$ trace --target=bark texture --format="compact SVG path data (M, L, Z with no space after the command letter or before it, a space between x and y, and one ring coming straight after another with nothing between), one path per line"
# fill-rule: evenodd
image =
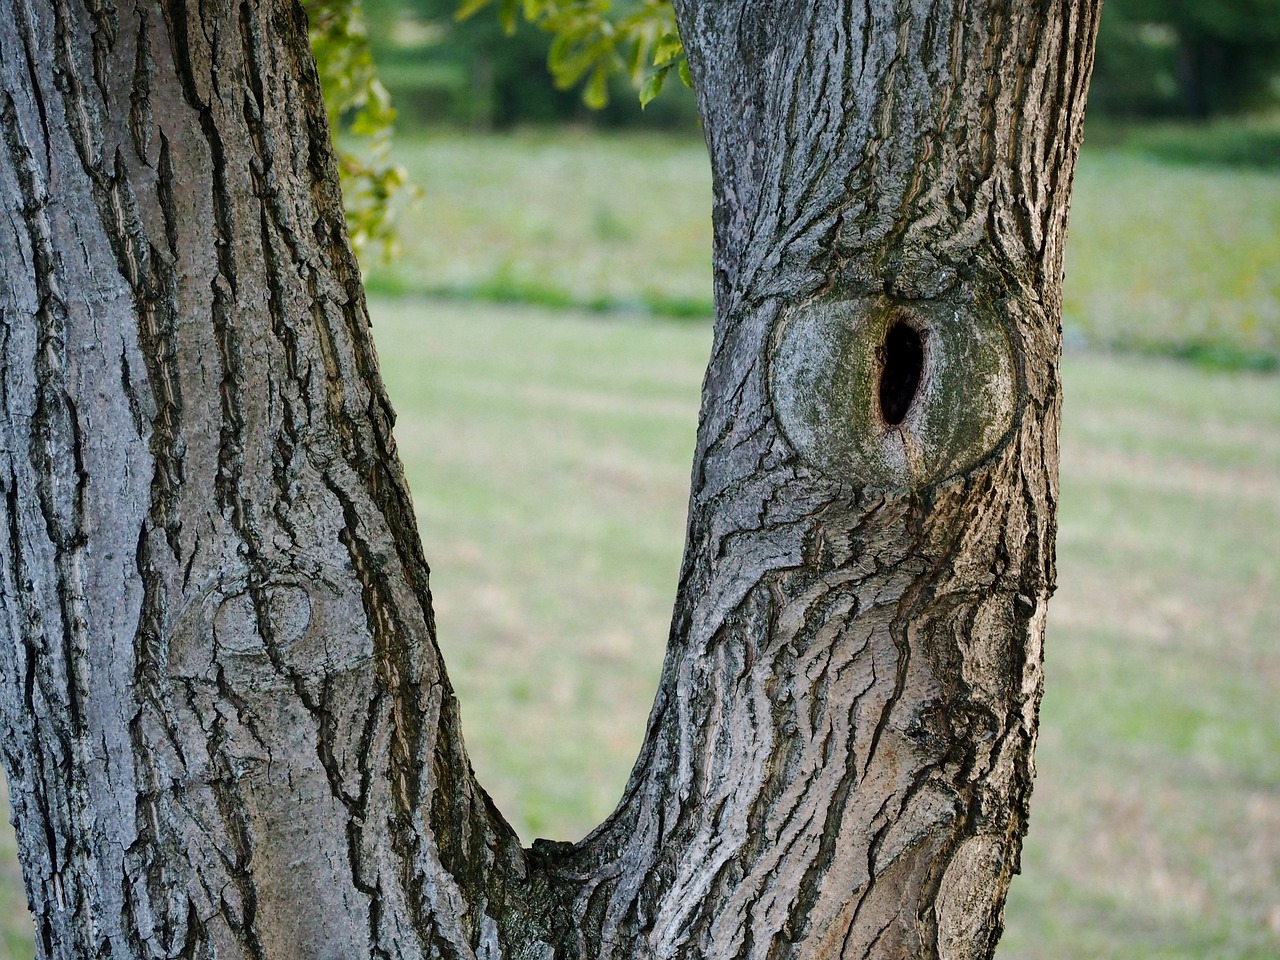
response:
M41 957L403 957L469 955L489 913L495 865L521 862L518 843L473 782L457 728L457 708L434 644L427 575L391 433L392 415L378 378L357 266L347 247L339 187L302 9L292 2L119 3L73 0L13 0L0 15L0 197L4 197L0 482L3 486L4 750Z
M745 3L676 3L715 172L716 335L704 392L687 545L669 652L646 744L619 810L581 846L552 856L571 886L580 957L989 958L1000 932L1003 904L1028 819L1046 604L1052 590L1059 401L1060 288L1068 202L1099 9L1095 2ZM906 327L919 347L907 411L884 412L903 375L890 332Z
M617 812L580 844L520 844L472 778L434 631L426 572L371 345L358 271L346 243L334 165L301 10L287 0L5 0L0 20L0 263L0 594L3 745L41 957L736 958L989 958L1026 823L1056 502L1060 286L1068 197L1098 14L1096 2L953 0L817 5L768 0L676 5L701 104L715 178L717 320L693 474L688 542L665 667L642 753Z

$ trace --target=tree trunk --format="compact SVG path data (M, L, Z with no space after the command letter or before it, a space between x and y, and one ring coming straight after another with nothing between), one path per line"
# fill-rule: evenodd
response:
M693 476L688 542L666 663L643 750L618 810L582 843L521 845L472 777L434 631L426 571L374 357L358 270L347 246L334 164L301 10L288 0L114 5L108 0L9 0L0 27L0 192L5 212L0 303L0 605L7 641L0 650L4 754L41 957L666 958L989 957L1027 818L1045 610L1053 579L1061 253L1098 3L905 2L827 7L740 0L678 8L715 172L717 322Z
M517 840L473 782L457 727L457 707L433 640L427 573L391 435L392 414L378 377L357 266L347 246L339 188L302 10L294 3L108 4L15 0L4 14L1 191L6 203L4 338L3 542L5 758L42 957L335 957L467 955L505 873L523 863Z

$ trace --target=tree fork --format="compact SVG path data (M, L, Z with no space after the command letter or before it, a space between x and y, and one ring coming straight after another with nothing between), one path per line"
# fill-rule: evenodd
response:
M40 957L970 958L990 956L1026 822L1056 501L1060 284L1068 198L1098 16L1097 3L905 2L822 9L779 3L676 4L715 173L716 336L703 396L686 550L667 657L644 748L617 811L580 844L520 843L473 779L434 631L426 569L393 440L301 8L282 0L102 4L94 0L10 0L0 27L0 191L6 215L0 314L0 602L8 641L0 651L4 751Z

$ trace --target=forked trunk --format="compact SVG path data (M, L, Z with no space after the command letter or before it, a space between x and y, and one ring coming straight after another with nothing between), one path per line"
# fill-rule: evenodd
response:
M0 190L7 216L0 245L0 616L4 752L41 957L396 958L987 958L1026 822L1056 501L1059 287L1067 210L1098 3L904 2L831 6L763 2L677 3L715 173L717 322L694 469L687 549L665 668L644 747L619 809L582 843L521 845L473 779L435 639L427 577L372 347L358 271L347 246L331 148L300 9L289 2L8 0L0 27Z

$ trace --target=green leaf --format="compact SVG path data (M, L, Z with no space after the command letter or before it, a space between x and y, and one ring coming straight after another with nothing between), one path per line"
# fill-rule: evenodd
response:
M662 89L667 75L671 68L668 64L649 74L639 92L639 98L642 108L658 96Z
M662 88L670 68L679 65L682 79L689 82L671 0L625 0L615 10L615 0L497 0L498 16L509 33L518 15L553 36L546 63L558 87L566 89L583 82L583 101L595 110L607 105L609 77L624 72L639 90L642 105L652 100ZM495 0L460 0L459 20L494 4ZM351 3L355 0L309 0L313 2ZM655 70L645 68L650 63Z
M490 4L492 0L463 0L454 14L454 18L459 21L466 20Z
M583 92L583 102L592 109L601 109L608 104L608 80L609 72L605 64L599 64L594 70Z
M692 90L694 86L691 75L687 57L681 59L678 65L678 72L681 80L688 89Z
M627 70L634 82L643 75L648 58L648 40L642 37L634 42L631 54L627 59Z
M396 249L396 216L418 192L408 181L404 171L389 162L390 137L395 114L386 88L379 82L358 0L306 0L311 42L324 95L325 106L334 139L350 241L359 256L372 244L381 245L383 257L390 257Z
M667 33L658 40L654 48L653 66L664 66L673 62L679 57L683 56L684 50L682 42L678 35L674 33Z
M499 11L499 18L507 37L515 34L521 12L521 0L501 0Z

